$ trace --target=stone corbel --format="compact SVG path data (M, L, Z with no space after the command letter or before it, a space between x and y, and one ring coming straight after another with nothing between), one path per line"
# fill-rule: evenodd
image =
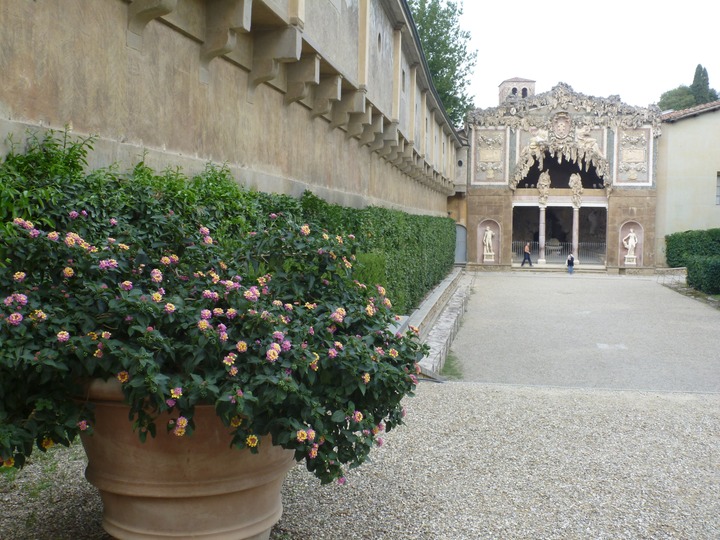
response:
M126 42L129 47L139 50L142 48L142 35L144 30L148 23L154 19L168 14L176 9L178 0L134 0L128 7L128 20Z
M373 116L373 105L366 103L365 107L365 111L361 113L351 114L347 129L346 135L348 138L353 137L360 138L363 134L365 129L372 124Z
M414 143L411 141L405 141L404 148L402 152L398 157L398 165L400 169L404 171L408 171L412 167L414 159Z
M384 131L383 136L383 143L382 148L378 150L379 155L384 156L388 156L399 144L398 122L392 122L389 127L389 128Z
M319 85L315 89L315 93L313 103L313 109L312 116L315 117L330 114L333 102L338 102L341 98L341 88L342 76L338 75L332 75L321 78Z
M342 95L340 102L335 103L332 108L332 114L331 127L342 127L346 129L350 121L350 115L354 113L364 113L366 104L365 99L366 91L362 90L352 90Z
M386 160L396 166L402 165L402 153L404 152L405 144L405 139L400 139L397 146L394 147L390 153L386 156Z
M362 146L373 144L379 136L383 133L384 127L384 119L382 114L375 115L369 124L364 127L363 132L360 138L360 142Z
M302 41L301 32L298 28L290 26L281 29L258 33L253 42L253 59L252 68L249 75L249 86L248 99L252 96L254 91L260 84L274 79L278 76L281 63L297 62L301 56L301 47Z
M284 100L286 105L307 98L309 94L310 87L320 84L320 56L316 54L310 55L302 56L299 62L293 64L289 64L287 70L287 91Z
M204 83L209 83L209 64L216 57L232 52L237 47L237 33L249 33L251 26L251 20L252 0L216 0L206 4L206 37L200 55L200 80Z

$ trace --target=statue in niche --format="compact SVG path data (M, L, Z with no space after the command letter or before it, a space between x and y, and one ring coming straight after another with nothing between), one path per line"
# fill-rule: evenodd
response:
M544 205L547 204L551 182L550 174L549 171L544 171L540 174L537 186L539 193L539 203Z
M493 243L494 233L488 225L486 228L483 237L484 256L490 256L494 255L493 247Z
M634 231L631 227L630 231L623 240L623 244L627 251L627 257L635 257L635 250L638 242L638 238Z
M569 185L572 190L572 200L574 208L579 208L581 205L581 196L583 192L582 182L581 177L578 173L573 173L570 177L569 181Z

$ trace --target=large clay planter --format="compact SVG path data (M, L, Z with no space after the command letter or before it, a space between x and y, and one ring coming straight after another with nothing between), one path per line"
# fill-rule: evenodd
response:
M111 535L120 539L268 539L272 527L282 515L281 488L287 472L293 465L293 452L271 444L270 438L262 438L258 455L229 447L230 436L211 406L196 407L195 417L196 429L191 436L178 437L166 431L163 418L158 423L157 436L141 443L128 418L129 408L123 404L120 389L114 382L95 381L90 386L88 398L95 404L94 434L81 437L88 459L86 479L99 489L104 506L103 527Z

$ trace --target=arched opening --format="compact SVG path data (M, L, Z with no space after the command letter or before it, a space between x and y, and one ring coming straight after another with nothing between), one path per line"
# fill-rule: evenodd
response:
M525 177L517 183L517 188L532 188L537 187L538 180L541 172L549 171L551 180L551 188L558 189L569 189L569 180L571 175L577 173L581 176L583 190L598 189L605 188L603 179L599 176L595 165L591 163L586 165L583 161L575 162L568 160L563 156L558 163L558 158L553 158L549 152L545 152L545 156L542 164L544 168L541 171L539 161L535 160Z

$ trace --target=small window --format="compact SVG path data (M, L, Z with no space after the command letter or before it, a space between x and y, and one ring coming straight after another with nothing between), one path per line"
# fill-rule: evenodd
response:
M406 89L406 76L404 68L402 71L402 92L405 93Z
M515 87L513 87L512 90L512 95L515 96L517 95L518 91L519 90Z
M527 88L523 88L522 91L522 98L527 98L528 96L528 90Z
M720 172L717 173L716 192L716 205L720 205Z

